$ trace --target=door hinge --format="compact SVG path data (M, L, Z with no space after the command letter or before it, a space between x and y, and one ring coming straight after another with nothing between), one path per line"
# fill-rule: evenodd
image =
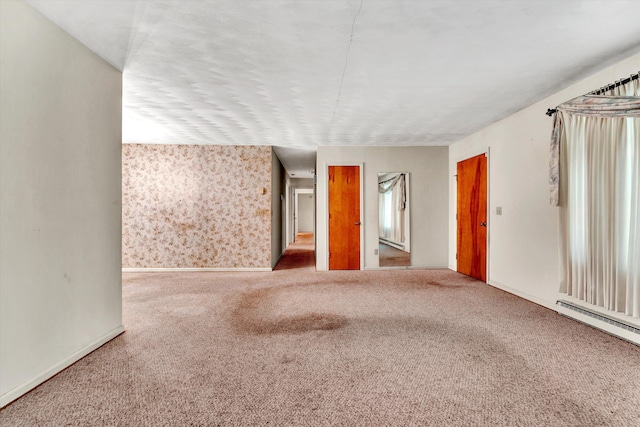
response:
M458 255L456 252L456 257L455 257L457 261L458 257Z
M329 251L328 256L329 259L331 257L331 253Z

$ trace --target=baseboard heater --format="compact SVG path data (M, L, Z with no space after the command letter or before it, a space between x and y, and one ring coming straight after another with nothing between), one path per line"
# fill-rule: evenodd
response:
M639 327L628 324L621 321L596 312L590 310L563 300L559 300L555 303L560 306L576 312L590 317L620 328L640 335L640 329Z
M383 238L379 238L379 242L386 244L397 249L402 250L404 251L404 247L405 247L403 244L399 243Z

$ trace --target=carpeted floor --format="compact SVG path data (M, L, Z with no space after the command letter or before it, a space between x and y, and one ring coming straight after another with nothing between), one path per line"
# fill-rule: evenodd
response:
M410 253L400 250L388 245L383 243L379 243L379 266L383 267L406 266L411 266L410 257Z
M315 270L314 233L298 233L294 243L289 246L275 267L275 271L293 269L311 269Z
M560 316L551 311L448 270L316 272L309 266L301 270L290 268L264 273L219 273L123 274L124 320L127 331L0 412L1 426L121 425L276 426L638 426L640 418L640 348Z

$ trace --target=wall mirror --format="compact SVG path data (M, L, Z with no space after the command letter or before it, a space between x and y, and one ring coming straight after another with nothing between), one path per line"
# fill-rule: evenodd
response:
M379 234L379 267L402 267L411 265L410 252L410 221L409 174L405 172L394 172L390 173L378 173Z

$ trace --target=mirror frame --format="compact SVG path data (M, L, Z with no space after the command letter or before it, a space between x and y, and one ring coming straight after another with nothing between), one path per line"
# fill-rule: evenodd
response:
M377 184L376 188L379 189L379 184L387 179L391 179L403 173L405 177L405 190L406 194L404 224L404 241L395 244L391 241L386 241L380 237L381 220L380 207L381 194L378 189L378 202L377 200L378 212L377 230L378 236L378 266L385 268L407 268L412 265L411 254L411 195L410 172L378 172L377 177ZM380 249L382 244L391 248L391 252L395 252L398 256L397 261L385 264Z

